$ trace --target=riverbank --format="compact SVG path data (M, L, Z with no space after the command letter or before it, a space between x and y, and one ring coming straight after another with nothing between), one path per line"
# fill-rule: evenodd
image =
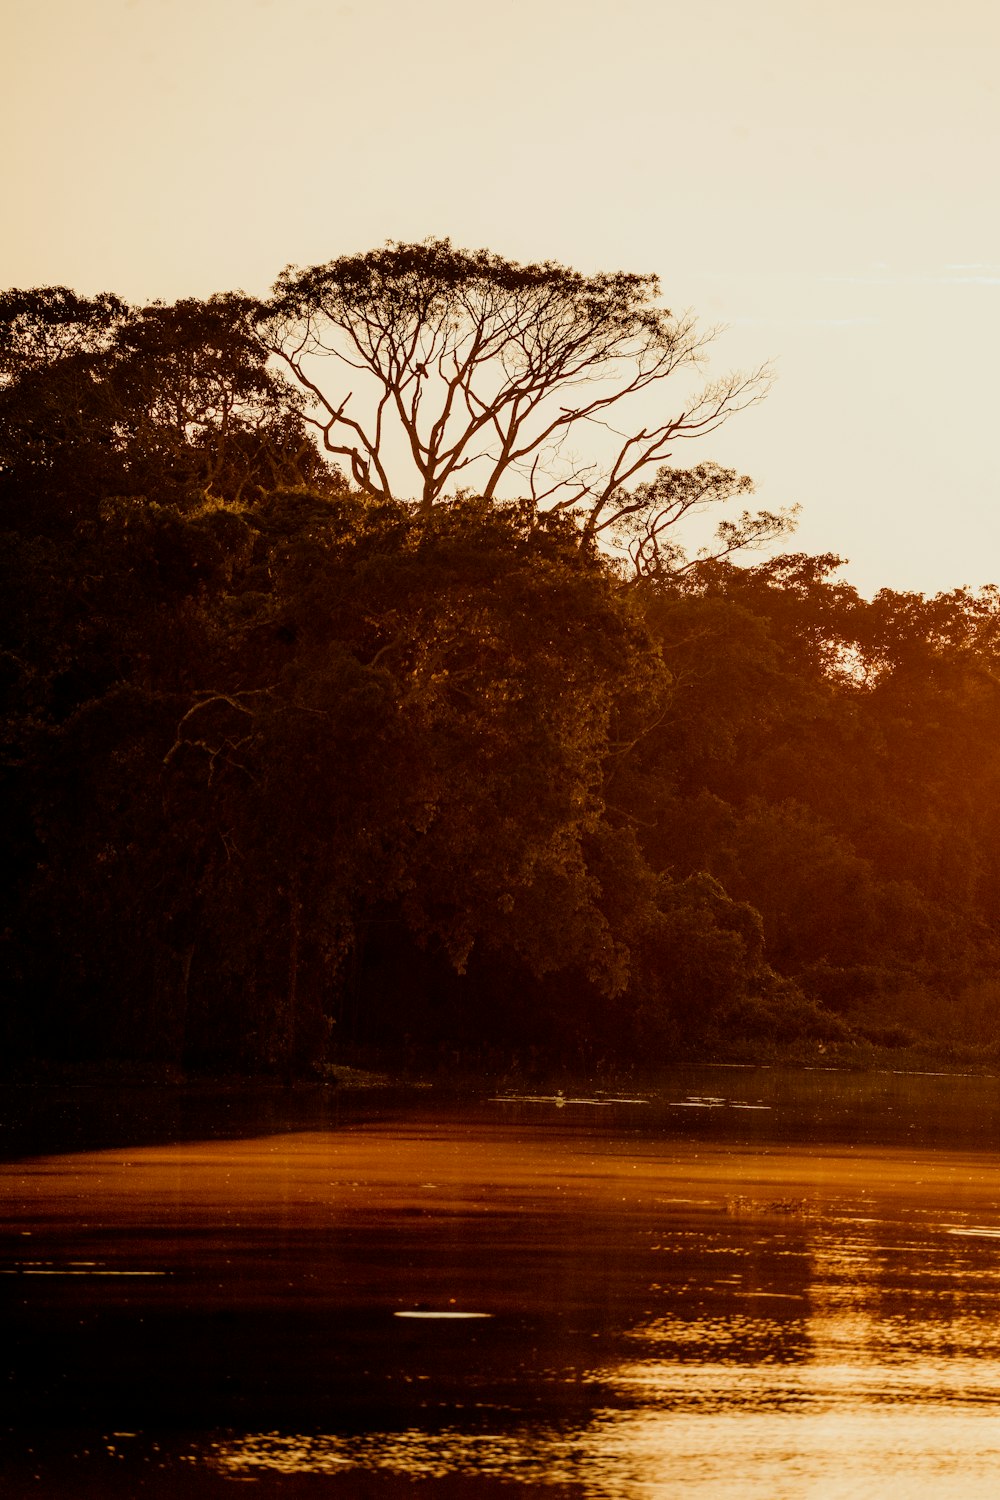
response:
M1000 1072L982 1064L963 1067L951 1060L896 1057L871 1066L847 1065L828 1057L799 1062L693 1060L643 1074L588 1077L563 1071L499 1077L459 1066L417 1072L331 1064L324 1078L286 1082L266 1078L190 1077L111 1065L25 1071L3 1084L0 1114L0 1159L171 1142L275 1136L302 1131L340 1131L369 1121L407 1116L536 1121L631 1130L639 1120L668 1136L688 1134L694 1125L720 1137L757 1140L786 1133L855 1143L871 1137L905 1139L919 1135L959 1144L1000 1136Z

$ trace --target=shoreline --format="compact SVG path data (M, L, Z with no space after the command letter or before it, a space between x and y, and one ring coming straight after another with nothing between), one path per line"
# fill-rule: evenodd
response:
M314 1131L337 1131L393 1119L468 1122L471 1128L503 1124L662 1134L665 1139L693 1134L751 1142L795 1138L836 1140L848 1145L889 1133L894 1138L979 1146L994 1143L1000 1133L1000 1070L924 1058L897 1057L864 1068L835 1062L688 1060L643 1074L594 1077L561 1069L518 1078L468 1070L417 1074L333 1064L326 1078L286 1081L267 1077L153 1075L148 1071L74 1066L58 1073L50 1069L8 1077L0 1090L0 1159L9 1161L79 1152Z

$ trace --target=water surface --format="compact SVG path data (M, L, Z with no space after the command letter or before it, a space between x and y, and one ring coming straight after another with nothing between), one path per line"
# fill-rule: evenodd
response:
M886 1139L831 1139L828 1117L808 1139L782 1125L780 1100L716 1079L714 1087L645 1103L496 1098L466 1110L368 1108L327 1128L33 1157L0 1165L4 1405L3 1494L13 1496L234 1496L239 1485L260 1496L525 1496L641 1500L684 1494L778 1500L985 1495L1000 1485L1000 1182L990 1128L941 1146L941 1120L916 1133L886 1120Z

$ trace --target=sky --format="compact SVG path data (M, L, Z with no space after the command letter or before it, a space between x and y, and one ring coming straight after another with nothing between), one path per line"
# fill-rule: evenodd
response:
M553 259L582 270L657 272L667 307L720 327L708 373L773 363L777 378L770 397L701 444L679 445L671 461L683 467L708 457L753 476L761 506L802 506L794 549L846 557L845 576L867 594L883 587L927 592L1000 581L1000 459L997 408L1000 337L999 8L993 0L513 0L4 0L0 45L8 59L0 115L3 133L0 286L68 285L83 294L109 289L137 302L235 289L264 294L285 264L310 265L393 241L441 237L524 261Z

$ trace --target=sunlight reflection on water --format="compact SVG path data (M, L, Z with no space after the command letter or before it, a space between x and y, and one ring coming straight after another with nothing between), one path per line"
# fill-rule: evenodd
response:
M11 1222L0 1258L18 1344L11 1389L48 1423L55 1400L65 1426L104 1424L136 1447L106 1449L126 1479L140 1449L223 1495L237 1482L268 1484L276 1496L316 1482L320 1493L396 1496L412 1480L463 1498L488 1479L498 1490L611 1500L658 1500L678 1493L729 1500L958 1500L1000 1492L1000 1186L992 1153L922 1149L726 1145L641 1135L588 1137L531 1127L470 1129L436 1121L240 1141L81 1154L4 1168ZM31 1493L119 1495L96 1475L93 1445L70 1452L69 1480Z
M714 1384L713 1400L692 1411L683 1408L688 1389L680 1382L671 1390L681 1409L599 1412L585 1428L571 1432L536 1425L508 1433L474 1433L457 1427L430 1433L416 1429L360 1436L263 1434L216 1446L208 1461L228 1476L387 1470L412 1479L495 1478L540 1489L565 1485L594 1500L655 1500L678 1493L729 1500L859 1500L898 1493L916 1500L971 1494L978 1484L996 1478L1000 1455L994 1405L970 1403L959 1409L908 1405L879 1406L856 1394L841 1401L830 1401L831 1390L815 1389L805 1409L795 1403L807 1396L789 1376L784 1400L760 1411L761 1385L753 1371L727 1391ZM848 1390L853 1372L844 1371L838 1385ZM780 1394L774 1386L765 1394L764 1408Z
M675 1235L656 1238L651 1252L693 1258L703 1274L652 1282L646 1291L666 1292L670 1309L626 1327L621 1358L582 1372L601 1402L581 1425L513 1422L481 1402L475 1422L364 1433L256 1434L216 1444L202 1459L226 1476L389 1473L413 1480L467 1482L492 1479L540 1493L560 1489L591 1500L663 1500L679 1492L721 1500L881 1500L898 1492L909 1500L942 1500L995 1489L1000 1471L1000 1270L988 1246L970 1242L997 1237L992 1225L941 1223L935 1206L911 1202L901 1217L829 1211L782 1223L772 1202L761 1201L751 1240L739 1244L710 1224L674 1222ZM753 1285L752 1263L770 1254L773 1283ZM704 1275L714 1254L741 1268L737 1275ZM525 1368L527 1384L539 1374Z

